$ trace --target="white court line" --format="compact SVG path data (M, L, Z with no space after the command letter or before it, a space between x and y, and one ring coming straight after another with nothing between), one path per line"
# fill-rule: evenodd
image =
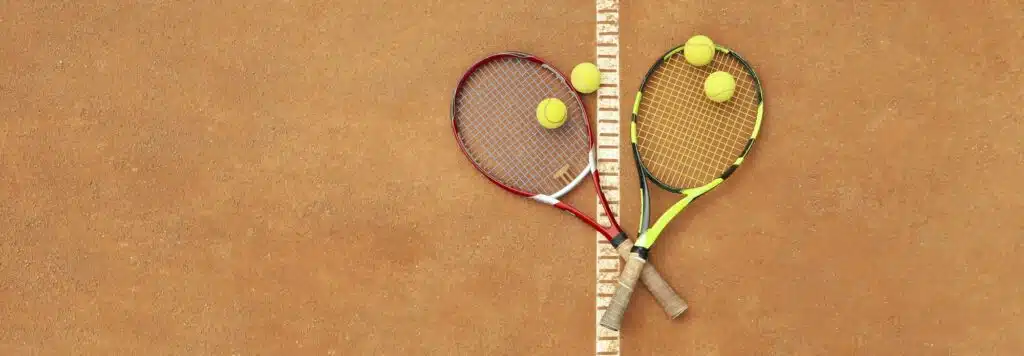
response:
M620 132L619 59L619 0L596 0L596 64L601 72L601 86L596 93L597 97L597 133ZM595 346L595 354L602 356L620 356L620 335L618 331L612 331L600 326L600 319L611 300L620 267L620 259L616 251L608 244L603 234L597 233L595 243L597 251L596 255ZM618 135L608 137L597 135L597 157L599 161L596 168L602 178L602 184L606 187L605 194L611 201L609 205L617 220L619 216L619 205L618 200L620 185L620 144ZM598 213L597 222L603 225L609 225L608 217ZM596 211L603 211L600 201L596 200Z

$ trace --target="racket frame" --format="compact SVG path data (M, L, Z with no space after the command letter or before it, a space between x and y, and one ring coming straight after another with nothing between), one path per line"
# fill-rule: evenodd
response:
M630 129L631 148L639 177L641 193L641 217L638 230L638 238L634 248L650 249L668 223L691 203L698 198L711 191L730 177L741 165L751 150L760 130L764 113L764 103L763 90L760 79L747 60L736 52L724 46L716 44L716 51L729 55L738 60L744 69L751 77L756 87L758 106L755 123L751 135L736 160L717 177L703 186L683 188L671 186L659 179L648 170L639 152L636 126L640 105L643 99L643 92L649 80L656 70L667 60L683 51L684 45L679 46L668 51L655 62L645 75L637 92L632 111ZM650 226L650 190L647 179L662 189L682 195L681 199L660 216L653 226Z
M538 57L521 52L508 51L492 54L482 59L469 68L462 76L453 92L450 114L453 133L460 149L476 170L493 183L514 194L567 211L592 227L604 236L624 259L633 248L633 244L619 224L609 205L602 188L600 174L596 168L596 140L591 126L591 122L582 100L571 84L561 72ZM459 90L472 73L479 67L491 61L508 57L512 57L536 62L553 73L572 90L573 97L581 109L582 118L585 122L588 138L588 165L567 185L554 193L548 195L529 192L505 184L482 169L472 158L460 135L456 121L457 101ZM651 265L646 267L641 274L649 290L662 307L665 313L672 319L679 317L688 309L688 305ZM602 225L573 206L558 199L572 190L584 180L589 172L596 194L603 209L608 217L609 226Z
M582 108L581 115L586 125L588 141L588 164L573 179L570 183L561 189L551 194L529 192L507 185L480 168L472 158L460 135L456 121L456 98L459 90L472 73L479 67L494 60L511 57L528 60L538 64L555 74L559 80L566 84L569 88L573 87L562 73L539 57L521 52L507 51L492 54L482 59L469 68L462 76L453 93L453 99L450 111L453 132L460 149L470 160L476 170L481 173L490 181L508 191L519 196L528 197L538 202L554 206L570 213L579 218L599 231L611 240L623 231L617 221L613 218L611 209L604 194L600 189L600 174L596 168L596 144L590 120L582 100L577 92L573 89L572 93L575 101ZM561 201L560 198L571 191L585 179L589 172L598 193L598 199L609 218L610 226L603 226L573 206Z
M727 54L737 59L752 78L756 87L758 106L755 122L751 135L737 159L716 178L702 186L685 188L673 187L658 179L644 165L638 149L637 120L644 90L649 80L658 68L671 57L683 51L684 45L678 46L668 51L653 64L645 75L637 92L632 111L630 129L631 148L639 177L641 193L641 217L638 230L638 238L620 275L619 284L613 296L611 305L602 316L601 325L612 330L620 330L623 317L639 275L647 261L649 250L667 225L672 220L696 199L713 190L731 176L742 163L750 151L759 133L764 113L764 102L763 91L760 80L750 64L739 54L726 47L716 44L716 51ZM681 194L682 198L662 214L653 226L649 227L650 219L650 189L647 178L660 187L671 192Z

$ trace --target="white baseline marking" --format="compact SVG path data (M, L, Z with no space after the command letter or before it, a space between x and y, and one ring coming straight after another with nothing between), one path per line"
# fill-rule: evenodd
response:
M601 176L606 196L615 219L619 217L620 175L620 119L619 74L619 0L596 0L596 64L601 71L601 86L596 93L597 97L597 156L599 161L596 167ZM616 251L607 243L603 235L596 233L596 258L595 342L595 355L608 356L620 356L620 332L607 329L600 325L600 318L610 302L615 286L620 268L620 260ZM602 212L598 217L598 223L609 225L608 218ZM598 200L595 207L599 213L604 211ZM600 135L603 133L615 133L610 136Z

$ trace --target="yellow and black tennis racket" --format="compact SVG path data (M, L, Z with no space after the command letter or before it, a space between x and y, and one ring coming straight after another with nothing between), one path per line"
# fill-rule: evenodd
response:
M615 330L620 329L623 316L640 273L647 260L649 250L670 221L697 198L712 190L732 175L745 159L759 132L764 110L764 103L760 81L750 64L739 55L727 48L718 45L711 64L699 67L686 63L682 45L669 51L655 62L642 82L633 107L631 127L632 148L640 180L642 212L638 238L619 277L619 283L610 305L602 317L600 325ZM704 81L712 72L726 71L735 78L736 88L731 99L723 103L714 102L704 95ZM648 180L665 190L681 194L682 198L665 212L654 224L650 226L650 198Z

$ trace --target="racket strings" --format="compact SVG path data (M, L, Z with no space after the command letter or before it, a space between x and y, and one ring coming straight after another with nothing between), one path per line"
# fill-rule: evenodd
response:
M751 134L755 124L759 100L756 83L739 60L726 53L718 52L711 65L703 67L688 65L680 52L665 60L647 80L636 119L637 124L638 148L645 166L651 174L663 183L676 188L684 188L701 186L716 178L726 170L740 154ZM732 99L724 103L716 103L705 97L703 81L714 71L725 71L736 77L736 88Z
M562 170L567 169L574 177L589 166L590 136L583 110L570 88L556 73L533 61L511 57L494 59L480 66L469 76L456 93L454 110L457 129L464 148L479 169L501 183L529 193L550 195L561 190L567 185ZM540 101L548 97L561 99L567 106L567 122L558 129L549 130L540 126L536 119L536 108Z

